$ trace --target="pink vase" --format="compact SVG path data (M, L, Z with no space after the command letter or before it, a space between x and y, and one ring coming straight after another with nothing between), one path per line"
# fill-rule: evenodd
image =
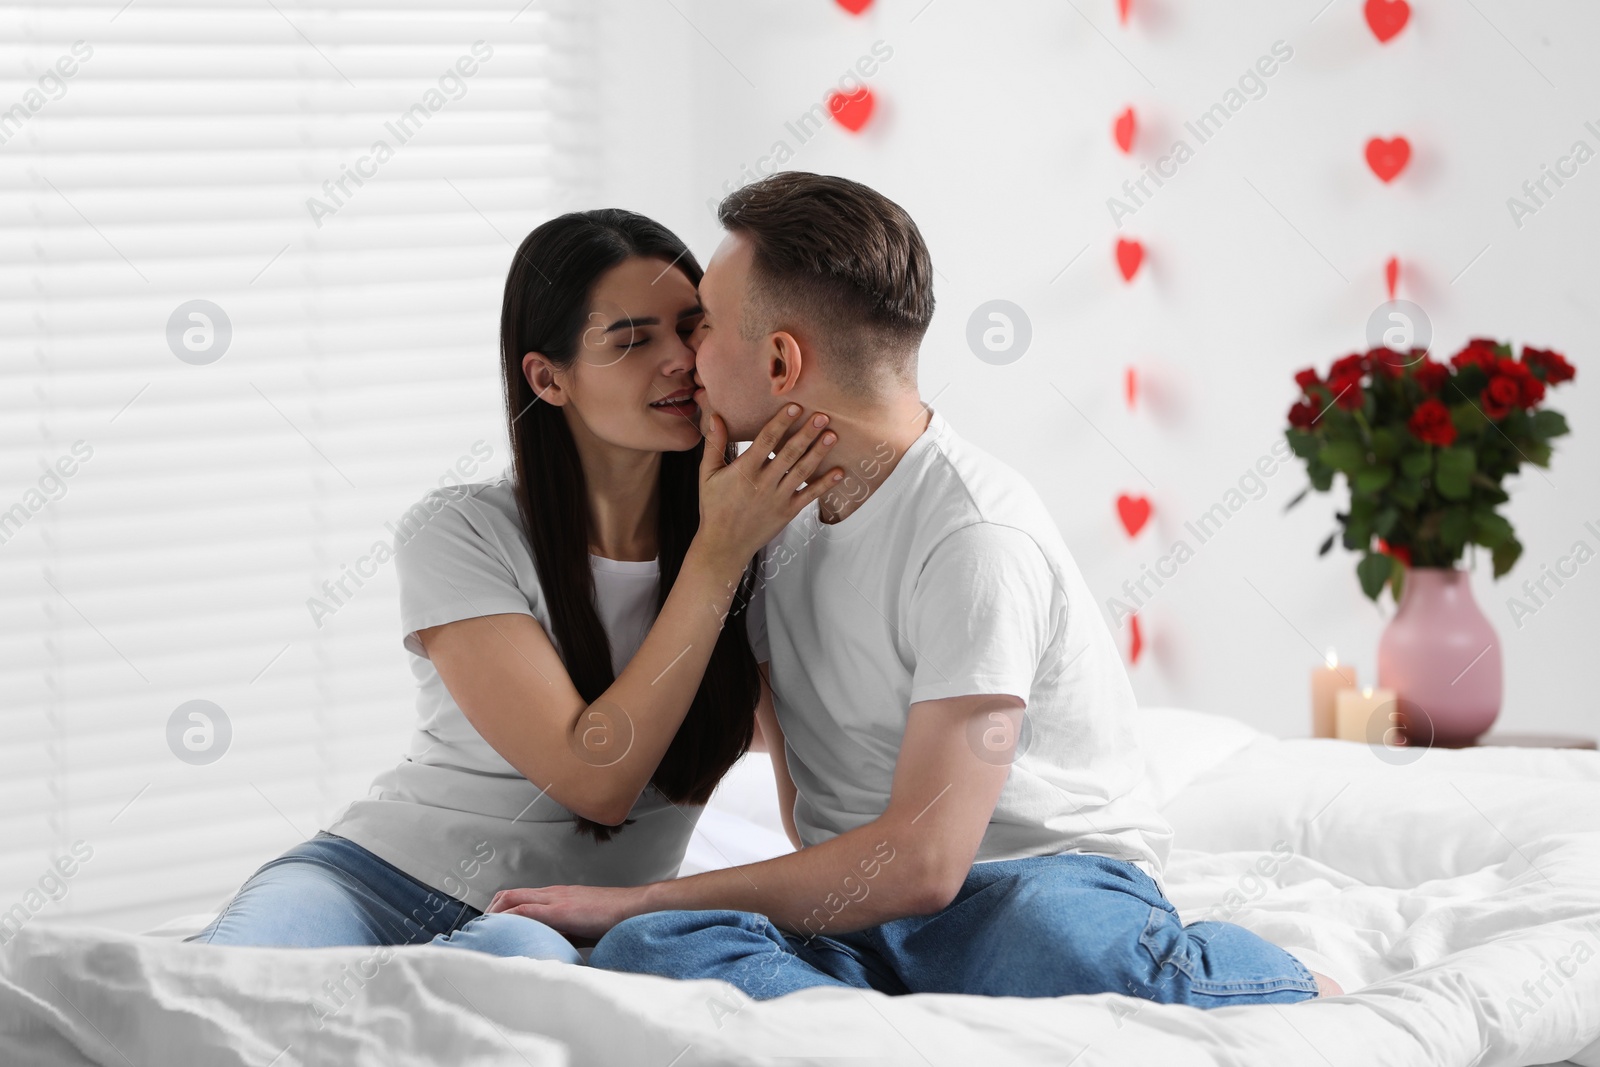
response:
M1492 725L1500 711L1503 695L1502 657L1498 636L1472 596L1468 571L1441 567L1417 567L1407 571L1400 607L1381 635L1378 658L1378 684L1395 692L1405 718L1408 744L1448 747L1470 745Z

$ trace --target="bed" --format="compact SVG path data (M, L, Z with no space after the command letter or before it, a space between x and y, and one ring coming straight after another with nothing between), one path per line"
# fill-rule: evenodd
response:
M1166 885L1185 922L1221 917L1251 928L1342 983L1346 995L1290 1006L1249 1006L1203 1011L1114 995L1028 999L814 990L759 1004L719 981L684 982L425 947L376 955L372 949L199 949L178 939L210 918L184 915L143 936L36 922L0 956L0 1062L7 1065L348 1064L706 1065L759 1064L1109 1064L1516 1065L1564 1063L1600 1067L1600 752L1499 748L1394 753L1342 741L1274 738L1228 718L1194 711L1156 708L1138 712L1150 794L1177 830ZM785 852L764 755L736 767L708 808L684 867L684 874Z

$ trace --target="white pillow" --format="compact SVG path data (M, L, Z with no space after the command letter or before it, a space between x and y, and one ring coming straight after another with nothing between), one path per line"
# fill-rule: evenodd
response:
M1157 809L1164 807L1173 797L1200 776L1253 743L1271 736L1241 721L1224 716L1181 708L1152 707L1139 709L1134 716L1135 730L1145 761L1145 778L1140 788Z

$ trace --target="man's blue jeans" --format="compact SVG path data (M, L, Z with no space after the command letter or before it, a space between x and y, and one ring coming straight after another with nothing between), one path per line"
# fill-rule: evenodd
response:
M429 888L350 840L323 831L259 868L218 916L203 931L185 940L218 945L292 947L432 945L461 948L501 956L584 962L576 949L554 929L531 918L501 913L485 915L461 901Z
M1201 1008L1264 1003L1296 1003L1318 996L1313 974L1291 954L1234 923L1201 921L1185 925L1152 879L1132 863L1098 855L1070 854L975 864L953 903L933 915L907 917L857 931L801 937L779 931L763 915L727 910L659 912L628 919L603 936L589 958L592 966L685 979L722 978L758 1001L817 986L871 988L887 994L942 993L1042 997L1109 992Z

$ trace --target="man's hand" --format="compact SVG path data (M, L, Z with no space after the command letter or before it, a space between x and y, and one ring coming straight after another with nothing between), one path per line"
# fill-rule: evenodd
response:
M571 939L597 939L623 920L646 911L642 889L635 887L601 887L573 885L503 890L494 895L487 913L507 912L535 919L546 924Z

